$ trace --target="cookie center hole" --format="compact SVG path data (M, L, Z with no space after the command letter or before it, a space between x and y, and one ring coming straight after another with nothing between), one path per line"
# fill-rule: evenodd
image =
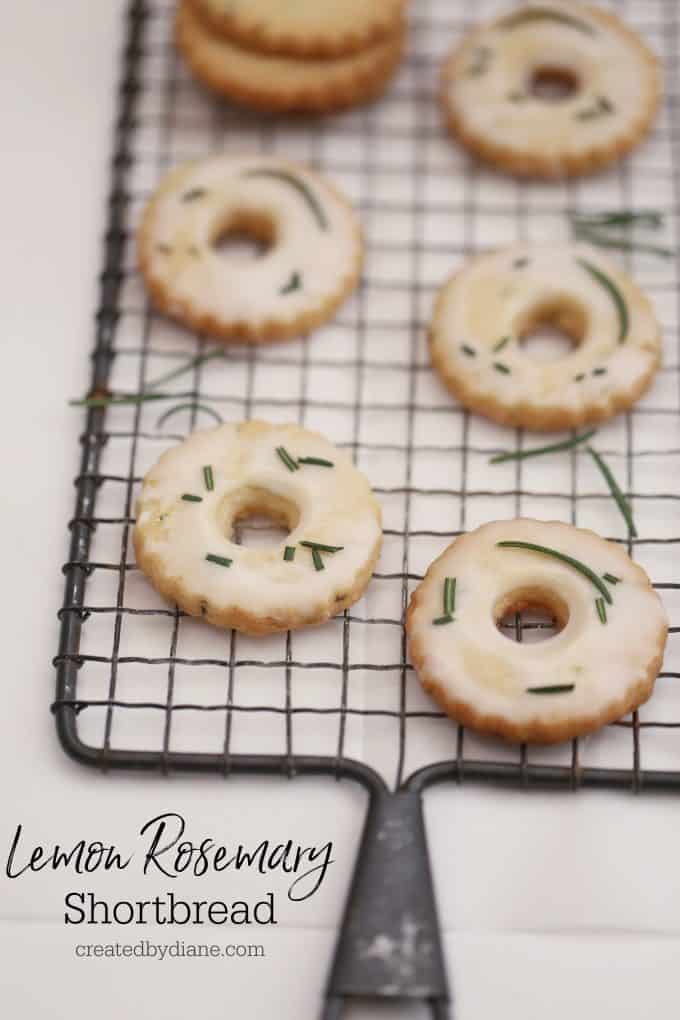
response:
M532 310L518 325L517 331L520 345L523 353L537 361L548 362L561 360L571 354L582 341L585 335L587 322L584 310L574 302L567 300L561 300L556 302L546 303Z
M275 230L273 222L268 217L251 213L240 213L220 225L212 240L212 250L223 259L233 263L241 263L248 262L261 258L268 253L275 243Z
M532 96L544 102L553 103L559 103L571 98L579 91L580 83L578 76L570 69L562 67L545 65L537 67L532 73L529 83L529 90Z
M533 644L546 641L554 637L563 630L569 620L569 610L563 599L556 593L534 588L517 589L503 597L495 607L494 616L497 628L505 637L518 643Z
M300 514L297 506L291 501L263 489L246 488L236 498L228 497L227 504L221 512L222 518L221 524L227 537L234 543L255 549L266 549L280 546L299 522Z

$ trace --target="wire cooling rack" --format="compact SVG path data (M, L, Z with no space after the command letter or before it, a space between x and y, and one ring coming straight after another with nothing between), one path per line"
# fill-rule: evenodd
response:
M665 101L649 142L623 163L589 180L547 184L519 182L478 166L443 132L435 96L438 66L470 20L464 5L444 0L414 0L408 54L388 95L370 107L318 120L261 117L220 103L194 83L173 48L171 3L132 0L116 120L110 209L90 393L154 394L154 398L88 410L68 564L54 707L60 739L70 755L93 766L165 770L322 772L359 779L371 789L373 802L324 1015L337 1017L340 997L364 991L429 997L436 1016L446 1016L446 991L426 856L401 861L394 899L404 898L404 874L417 861L411 905L431 938L429 974L411 980L363 971L355 950L366 932L400 922L370 892L387 859L375 857L372 836L410 823L424 853L419 795L428 783L447 778L578 787L589 785L680 789L680 530L678 523L680 460L680 290L676 262L627 251L623 262L651 298L663 327L664 364L650 393L631 411L600 427L596 441L633 505L639 538L632 540L593 463L582 451L491 466L488 458L502 450L521 450L535 440L470 415L451 398L431 371L425 341L435 290L466 256L510 242L567 239L569 214L652 207L665 215L665 243L677 247L680 206L680 16L676 4L662 0L621 0L613 7L647 38L666 64ZM411 592L432 560L454 537L487 521L520 515L569 521L623 544L651 576L668 609L672 625L664 667L649 704L598 734L553 748L510 747L455 726L423 694L408 659L402 620ZM254 417L316 428L349 452L370 480L383 507L386 540L377 572L362 600L335 620L308 631L256 639L210 628L162 602L134 564L130 538L140 479L166 448L197 428ZM140 210L169 166L216 150L276 152L310 164L337 184L359 210L365 228L366 261L362 284L334 321L306 339L259 348L232 346L207 363L199 357L220 347L161 318L150 306L135 266L134 234ZM517 617L516 637L534 638L541 624ZM500 4L482 0L474 6L475 19L494 15Z

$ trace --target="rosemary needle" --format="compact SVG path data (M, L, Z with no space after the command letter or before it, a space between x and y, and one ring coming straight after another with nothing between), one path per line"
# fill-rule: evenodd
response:
M623 211L607 211L599 213L575 213L571 215L572 222L575 226L596 227L622 227L637 226L655 229L660 228L663 223L663 216L658 210Z
M205 363L225 356L223 350L217 350L198 355L190 359L190 360L147 384L147 389L154 389L163 384L168 382Z
M604 478L607 483L611 493L618 506L620 511L626 522L629 532L630 537L637 537L637 531L635 526L631 509L629 504L612 473L608 466L600 455L593 448L589 446L588 451L594 460Z
M276 448L276 452L280 459L289 471L293 472L299 470L299 465L286 449L284 446L280 446Z
M321 571L325 569L322 557L318 548L313 546L312 551L312 557L315 569L318 571Z
M608 292L615 306L619 320L619 334L618 339L619 343L623 343L627 337L629 326L629 315L626 303L619 289L609 276L588 260L581 258L576 258L577 263Z
M494 464L509 461L521 460L536 456L554 452L558 452L572 448L588 440L596 433L596 429L592 429L587 432L564 441L549 445L516 452L504 452L496 455L489 459L489 463Z
M637 229L658 230L663 226L664 218L660 212L653 210L634 211L630 210L614 210L597 213L570 213L569 216L575 238L585 240L599 247L654 255L666 258L673 257L674 251L670 248L638 241L631 231Z
M258 168L256 167L243 172L241 176L245 178L268 178L277 179L284 182L297 191L306 203L322 231L329 230L329 223L325 212L316 195L304 179L290 172L266 167Z
M575 231L576 238L588 241L598 247L633 252L638 252L642 254L650 254L665 258L671 258L675 254L672 249L662 246L649 244L603 234L596 230L585 226L576 226Z
M317 542L302 540L299 544L310 549L331 554L342 550L344 547L331 546Z
M559 560L572 567L589 579L603 597L605 602L612 604L613 600L609 592L600 577L586 565L574 558L551 548L532 543L521 541L511 541L507 540L496 543L498 547L520 549L537 552Z
M169 396L166 394L144 393L146 394L124 394L119 396L107 395L95 395L83 398L73 399L68 401L69 406L74 406L92 408L103 408L114 405L131 405L165 399Z
M456 577L446 577L444 582L443 603L443 609L444 615L448 616L452 615L455 609Z
M326 459L312 456L298 458L298 463L303 464L327 467L330 468L334 467L334 463Z
M558 684L556 685L538 686L526 688L526 693L537 695L567 693L573 691L575 686L574 684Z
M148 390L155 390L160 386L174 379L211 360L224 357L224 351L218 350L195 356L188 361L147 384L147 392L136 394L125 394L120 396L106 395L69 400L69 406L100 407L106 407L110 405L137 404L168 398L169 394L157 394Z
M200 410L212 416L219 424L223 423L222 417L210 406L192 401L188 401L173 406L165 411L158 419L155 427L160 428L170 417L179 412L185 410L190 410L195 413Z
M231 559L214 554L207 554L205 558L206 561L225 567L230 567L233 561Z

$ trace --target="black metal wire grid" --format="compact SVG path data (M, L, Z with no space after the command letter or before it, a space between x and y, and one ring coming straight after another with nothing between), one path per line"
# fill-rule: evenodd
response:
M680 587L677 566L680 441L680 291L676 264L629 252L624 261L655 303L664 331L664 366L650 395L630 412L601 427L596 441L633 503L639 537L632 541L589 457L575 450L554 458L489 466L492 453L533 445L532 437L496 427L465 411L451 399L430 370L424 339L435 290L465 256L506 242L565 238L568 213L652 206L666 215L667 243L676 246L680 209L680 21L675 3L660 0L621 0L616 6L666 60L666 97L651 140L628 161L594 179L547 185L516 182L477 166L444 134L434 97L440 60L470 21L463 7L444 0L414 0L409 52L390 93L370 108L318 120L258 117L214 100L192 81L172 46L172 3L135 0L130 5L112 165L112 184L90 393L154 394L154 401L119 403L87 413L63 608L55 709L61 742L69 753L92 766L162 770L325 772L415 789L443 778L567 786L680 787ZM520 515L568 520L623 544L649 572L668 607L672 625L666 661L650 704L599 734L556 748L510 748L452 725L423 694L408 659L402 619L410 594L430 562L455 536L488 520ZM142 476L167 446L216 418L299 421L347 449L371 480L385 513L385 548L376 574L362 602L321 628L258 640L209 628L162 603L133 563L130 544L135 501ZM309 338L259 349L232 347L157 387L156 380L218 346L155 315L135 270L134 233L140 210L166 169L184 159L223 149L274 152L307 162L336 182L355 204L364 222L367 251L363 283L335 320ZM474 19L492 15L500 4L486 0L475 5ZM516 619L517 638L538 625Z

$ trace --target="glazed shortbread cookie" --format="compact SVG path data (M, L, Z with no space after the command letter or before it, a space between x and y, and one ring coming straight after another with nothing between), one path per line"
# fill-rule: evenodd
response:
M218 155L178 167L165 178L144 213L139 233L139 262L148 287L159 309L195 329L210 332L223 339L256 342L284 338L309 330L328 319L357 282L363 257L360 226L349 205L324 180L305 168L274 157L262 155L240 156ZM243 232L269 246L260 258L226 259L215 249L220 237Z
M406 620L411 656L423 685L452 718L465 725L515 741L556 742L587 733L630 712L649 698L661 664L667 635L667 616L643 569L631 561L622 548L592 533L561 523L520 519L490 523L455 540L430 567L411 600ZM507 613L537 606L550 611L558 623L559 633L539 643L518 643L503 634L497 625Z
M405 0L374 0L368 3L364 0L297 0L293 3L282 3L278 0L191 0L194 9L214 31L224 35L240 46L258 51L301 57L336 57L359 51L392 34L397 30L405 5Z
M225 37L213 34L198 17L187 0L181 0L176 18L176 37L178 46L195 76L204 84L226 98L263 111L324 113L353 106L374 99L384 90L397 67L403 51L404 31L402 24L390 35L358 53L331 60L318 58L306 60L258 53L242 48Z
M196 433L166 453L146 476L138 503L134 540L137 562L159 592L186 612L217 625L255 634L265 634L323 622L358 601L367 585L382 546L381 513L367 480L353 465L349 458L318 434L293 425L275 426L257 420ZM234 521L255 514L263 514L291 529L284 541L271 548L250 548L232 542Z
M558 246L518 245L472 259L442 287L437 300L430 332L431 360L447 386L466 406L502 424L541 430L557 430L603 420L635 403L650 384L660 360L660 330L649 303L633 281L590 245L575 244ZM523 350L521 340L542 324L555 326L574 339L574 349L565 356L550 362L536 360Z
M477 155L514 174L544 177L582 174L593 171L632 149L649 129L660 97L660 73L654 56L641 38L608 12L572 2L531 3L474 30L448 60L443 71L441 98L450 130ZM546 91L559 85L566 94L558 101L546 97Z

